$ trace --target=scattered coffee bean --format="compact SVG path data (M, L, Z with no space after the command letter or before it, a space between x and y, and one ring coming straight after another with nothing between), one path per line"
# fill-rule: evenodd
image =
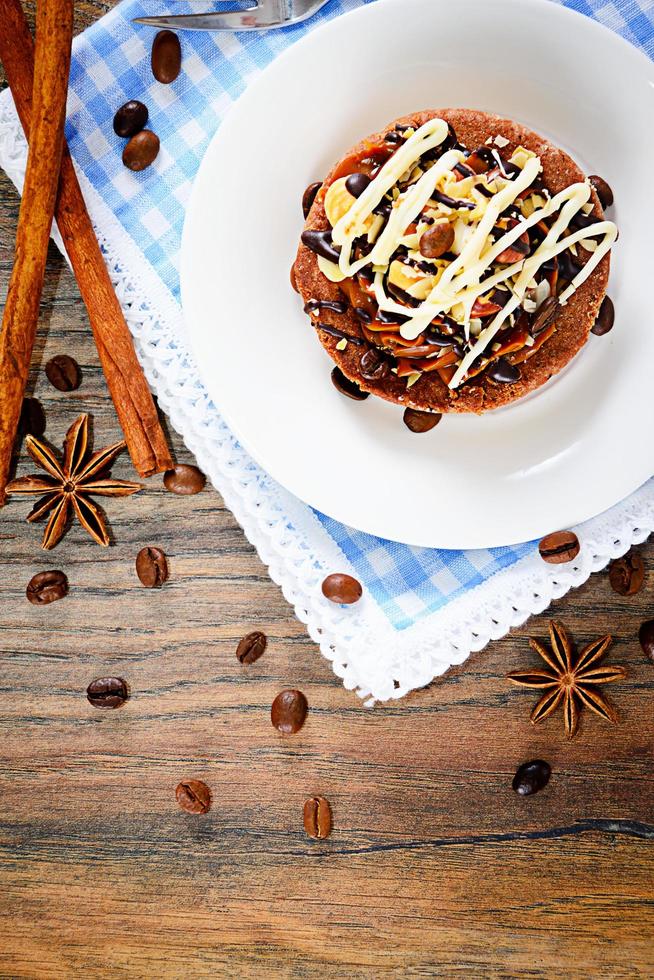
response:
M609 569L609 578L610 584L614 591L623 596L631 596L637 594L643 586L645 575L645 564L639 552L632 552L612 562Z
M641 624L639 631L639 640L644 653L651 662L654 663L654 620L649 620Z
M534 760L521 765L517 770L514 777L512 785L515 792L522 796L531 795L538 792L544 788L549 781L551 773L551 768L549 764L542 760Z
M81 379L79 366L75 359L70 356L65 354L60 354L50 359L45 366L45 373L50 383L58 390L63 392L67 392L75 390L80 387Z
M529 328L532 335L536 335L550 325L555 318L559 315L561 308L558 299L554 296L547 297L530 319Z
M157 33L153 42L151 54L151 64L152 72L156 80L164 84L170 84L178 77L181 69L182 56L180 40L174 32L169 30L162 30Z
M241 664L251 664L255 662L262 656L266 649L267 645L267 637L262 631L254 631L243 637L239 643L236 652L237 658Z
M340 250L333 245L331 230L323 231L310 230L302 232L301 239L304 245L316 254L334 263L338 264L340 257Z
M38 438L44 434L46 426L46 419L44 410L42 405L38 399L31 397L26 397L23 401L18 426L18 434L22 436L29 434Z
M346 189L354 198L359 198L371 183L371 177L363 173L354 173L347 177L345 185Z
M298 690L284 690L277 695L273 702L271 709L271 720L274 727L284 734L295 734L301 729L306 719L308 708L308 703L304 694Z
M305 831L310 838L320 840L329 837L332 827L332 821L330 804L324 797L313 797L305 800L303 811L303 819Z
M360 368L362 376L369 381L381 381L388 377L390 370L390 364L380 351L373 347L365 351L361 357L360 362Z
M193 495L202 491L206 484L206 478L202 472L194 465L179 464L173 470L167 471L164 475L163 481L165 488L169 491L179 495Z
M595 190L598 196L603 209L605 210L614 203L614 196L611 187L604 179L597 175L590 175L589 181Z
M151 165L159 154L160 142L158 136L150 130L143 130L132 137L126 145L123 151L122 158L124 165L129 169L135 172L141 172Z
M126 683L122 678L110 677L106 677L96 679L90 683L87 689L87 697L90 703L95 707L103 709L114 709L122 706L128 698L128 691Z
M452 225L448 222L439 221L422 234L419 244L419 249L422 256L430 259L434 259L438 258L449 251L454 241L454 230Z
M302 199L302 209L305 220L307 218L318 192L322 186L322 182L316 182L309 185L304 192Z
M594 335L602 336L609 332L614 327L615 311L613 303L609 296L605 296L600 307L598 315L594 325L591 331Z
M580 543L575 533L571 531L558 531L550 534L544 537L539 544L539 552L544 561L554 564L565 563L573 560L579 554L580 548Z
M518 366L511 363L504 357L500 357L490 365L487 371L488 377L499 383L511 384L517 382L521 377L521 372Z
M335 367L331 373L331 379L334 386L340 393L354 400L359 401L366 400L369 396L369 392L364 391L354 382L347 378L339 368Z
M296 277L295 266L293 263L290 270L290 282L292 287L295 292L299 293Z
M35 605L44 605L61 599L68 594L68 579L62 571L56 570L50 570L35 574L27 585L26 594L28 600Z
M136 100L130 100L124 104L116 111L113 122L114 131L119 137L128 138L136 134L145 128L149 115L147 107L141 102Z
M420 411L412 408L408 408L404 410L403 420L408 429L414 433L425 433L433 429L442 420L442 415L438 413Z
M182 809L189 813L196 814L203 814L209 811L211 804L211 794L208 786L203 781L191 779L180 782L176 788L175 793L177 802Z
M357 602L361 599L363 592L361 584L356 579L349 575L341 573L333 573L326 577L322 584L322 593L329 600L337 604L346 605L350 605Z
M136 558L136 572L141 583L147 588L159 588L168 578L168 566L166 556L164 552L158 548L154 547L146 547L140 550Z

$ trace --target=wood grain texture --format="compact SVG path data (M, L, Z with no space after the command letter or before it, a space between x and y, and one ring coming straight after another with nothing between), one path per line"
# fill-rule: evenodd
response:
M546 635L546 614L482 652L435 684L391 706L366 711L331 673L213 489L191 498L174 497L153 477L135 498L106 502L115 545L103 552L77 526L49 557L39 550L39 530L24 523L27 505L10 501L0 519L0 977L425 977L636 978L653 976L654 810L652 687L654 668L640 652L636 636L640 620L654 616L654 547L642 547L649 568L646 589L633 599L615 596L604 573L554 606L580 642L610 631L616 637L611 659L628 667L629 677L606 691L622 716L617 729L585 714L578 737L567 743L560 715L534 729L527 719L535 697L506 683L506 672L536 663L525 637ZM51 247L30 387L46 406L49 436L56 444L81 409L93 412L98 446L120 438L83 308L70 272ZM299 686L310 700L309 720L298 736L282 738L270 725L269 706L279 689ZM0 304L9 278L19 199L7 180L0 176ZM63 568L71 581L70 596L48 607L30 606L23 592L31 575L44 568ZM123 709L105 713L91 707L84 694L90 679L114 673L127 679L132 696ZM166 550L172 576L161 591L143 590L133 569L137 550L150 543ZM533 799L519 799L509 785L518 763L540 756L550 762L554 771L548 788ZM335 830L326 842L309 841L302 828L302 802L317 793L331 800ZM50 387L41 368L49 356L72 353L83 367L80 390L63 395ZM202 818L183 813L175 803L174 788L181 778L203 778L213 790L213 808ZM269 633L269 648L257 664L242 668L234 654L239 637L257 627ZM78 30L104 12L104 5L77 4ZM191 461L179 439L172 438L180 461ZM134 478L126 457L114 473Z

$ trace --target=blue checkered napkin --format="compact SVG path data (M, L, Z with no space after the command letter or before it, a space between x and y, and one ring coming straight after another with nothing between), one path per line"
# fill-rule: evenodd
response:
M184 72L172 86L155 83L148 60L152 33L130 23L135 16L164 12L171 2L126 0L77 39L74 49L67 134L75 161L175 300L179 303L179 255L184 213L194 179L205 150L226 112L252 79L274 59L276 55L320 22L373 0L333 0L309 21L297 27L263 33L183 33ZM411 548L357 532L319 514L325 532L346 557L395 630L404 630L533 552L535 545L462 552ZM153 167L141 174L132 174L121 165L122 142L113 134L112 121L116 107L136 96L150 106L151 125L161 138L162 149ZM654 4L649 0L564 0L565 5L599 20L654 56ZM174 9L185 12L191 5L177 3Z

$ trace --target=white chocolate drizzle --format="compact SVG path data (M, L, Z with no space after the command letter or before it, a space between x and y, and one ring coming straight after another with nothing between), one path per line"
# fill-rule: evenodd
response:
M523 169L512 179L501 180L502 186L487 198L470 196L482 214L475 228L460 228L461 253L444 268L425 300L413 309L399 303L385 293L384 278L397 247L412 241L406 230L423 213L439 184L465 156L460 150L449 150L394 199L387 223L368 254L353 262L353 241L365 234L374 211L406 174L410 174L423 155L445 141L449 130L445 121L434 117L413 133L386 163L332 229L332 242L341 249L338 266L322 259L321 270L335 283L353 275L370 265L374 274L374 294L380 310L409 317L400 327L400 335L408 341L417 339L439 314L450 314L455 307L463 311L463 325L466 341L471 341L471 312L476 300L494 287L510 281L511 298L485 328L476 331L473 344L461 360L448 386L453 390L463 382L471 366L487 350L504 323L521 304L540 267L571 246L581 243L596 245L589 260L558 298L562 306L588 277L611 248L618 234L614 223L604 220L562 237L577 212L587 213L591 192L589 182L573 184L544 203L494 242L492 234L501 215L531 185L542 170L540 158L523 150L519 156ZM559 211L558 217L534 253L484 278L493 262L530 228Z

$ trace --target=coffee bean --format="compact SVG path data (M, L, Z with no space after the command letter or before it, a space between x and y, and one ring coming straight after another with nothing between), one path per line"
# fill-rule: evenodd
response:
M27 585L26 594L28 600L35 605L44 605L61 599L68 594L68 581L66 575L60 570L50 570L35 574Z
M301 239L304 245L316 254L338 265L340 257L340 250L333 245L331 230L323 231L310 230L302 232Z
M76 390L80 386L81 380L79 366L75 359L66 354L60 354L50 359L45 366L45 372L48 379L55 389L64 392Z
M211 794L208 786L202 781L193 779L189 779L179 783L175 790L175 794L177 802L182 809L189 813L196 814L203 814L209 811L211 804Z
M46 426L46 419L43 407L38 399L30 397L26 397L23 401L18 426L18 434L22 436L29 434L38 438L44 434Z
M544 537L539 544L539 552L544 561L553 564L565 563L573 560L579 554L580 548L580 543L575 533L571 531L558 531L550 534Z
M147 108L142 102L135 100L130 100L124 104L116 111L113 122L114 131L119 137L128 138L134 135L144 129L147 123L149 114Z
M375 348L370 348L363 353L360 362L360 368L363 378L369 381L381 381L388 377L390 370L390 365L382 353Z
M648 620L650 621L643 622L639 630L639 640L644 653L651 662L654 663L654 620Z
M371 178L367 174L361 173L354 173L347 177L345 185L347 191L355 198L359 198L367 188L371 182Z
M236 652L237 658L241 664L251 664L255 662L262 656L266 649L267 645L267 637L262 631L254 631L243 637L239 643Z
M490 365L487 371L488 377L499 383L505 383L509 384L517 382L521 377L521 371L517 366L511 363L505 357L500 357Z
M332 827L332 821L330 804L324 797L313 797L305 800L303 811L303 819L305 831L310 838L320 840L329 837Z
M535 335L550 325L553 321L560 313L561 308L558 300L554 295L546 298L539 308L530 318L529 327L531 334Z
M438 258L449 251L454 241L454 230L452 225L448 222L441 222L435 224L422 234L419 244L419 249L422 256L430 259L434 259Z
M295 734L301 729L306 719L308 708L308 703L304 694L298 690L284 690L277 695L273 702L271 709L271 720L274 727L284 734Z
M159 588L168 578L168 568L166 556L164 552L158 548L154 547L145 547L139 551L136 560L136 571L139 579L146 588Z
M194 465L179 464L173 470L167 471L164 475L163 481L165 488L169 491L179 495L193 495L202 491L206 484L206 478L202 472Z
M170 84L178 77L181 69L182 56L180 40L174 32L169 30L162 30L157 33L153 42L151 54L151 64L152 72L156 80L164 84Z
M522 796L531 795L538 792L544 788L549 781L551 773L551 768L549 764L542 760L535 760L523 764L517 770L514 777L512 785L515 792Z
M331 379L334 386L340 393L356 401L363 401L369 397L369 392L364 391L354 382L347 378L339 368L335 367L332 371L331 375Z
M292 287L295 292L299 293L299 289L297 283L296 277L295 264L292 264L290 271L290 282Z
M322 182L316 182L309 185L304 192L302 199L302 210L305 219L308 218L309 213L319 191L322 186Z
M632 552L625 556L612 562L609 569L609 579L611 586L616 593L625 596L631 596L637 594L643 586L645 575L645 564L639 552Z
M322 591L324 596L329 600L337 604L348 605L354 604L360 600L363 592L361 584L354 578L349 575L341 573L333 573L326 577L322 584Z
M404 411L403 420L405 425L414 433L425 433L433 429L442 420L442 415L438 413L420 411L412 408L408 408Z
M124 165L129 169L135 172L141 172L151 165L159 154L160 142L158 136L150 130L143 130L132 137L126 145L123 151L122 158Z
M615 313L614 306L611 299L607 296L605 296L600 307L598 315L594 325L591 331L594 335L602 336L609 332L614 327Z
M90 703L95 707L103 709L112 709L120 707L124 704L128 697L128 691L126 683L122 678L110 677L103 677L95 680L90 683L87 689L87 697Z
M588 179L595 190L598 196L603 209L605 210L614 203L614 196L611 187L604 179L597 175L591 175Z

